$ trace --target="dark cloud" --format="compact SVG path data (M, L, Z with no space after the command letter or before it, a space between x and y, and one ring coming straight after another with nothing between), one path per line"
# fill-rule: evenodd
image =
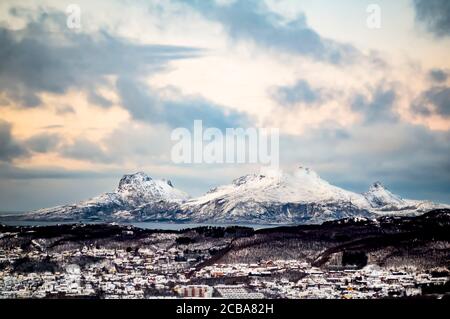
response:
M57 134L46 133L42 133L33 136L25 141L24 143L27 147L29 150L40 153L44 153L55 150L61 141L61 137Z
M395 101L397 96L395 90L391 88L385 88L380 86L372 91L372 95L368 100L364 95L356 94L353 98L351 105L352 109L357 112L361 113L364 117L366 123L387 122L391 121L395 121L398 119L398 115L393 110Z
M421 115L428 116L435 114L445 117L450 117L450 87L440 86L438 87L433 87L421 94L414 102L412 106L412 110Z
M102 107L107 108L111 106L112 106L112 102L101 95L93 91L90 91L88 95L89 102Z
M430 77L432 81L439 83L444 82L448 79L449 75L450 74L446 71L439 69L434 69L429 72L429 77Z
M151 89L141 83L128 78L120 78L117 82L117 88L122 100L122 104L127 108L135 119L156 124L168 123L172 127L184 127L188 128L192 127L194 120L203 120L205 126L214 127L221 129L232 127L241 127L249 125L250 121L245 114L230 110L227 111L224 107L212 103L200 97L181 96L177 91L172 91L175 99L161 99L158 92Z
M14 138L11 133L12 125L9 123L0 119L0 161L4 161L9 162L16 158L26 156L28 155L28 151L21 144L21 143Z
M413 1L416 14L416 20L425 25L428 31L434 34L435 36L440 37L450 36L450 1L446 0L415 0Z
M169 61L200 55L200 50L194 48L163 45L144 45L133 43L127 40L115 37L103 31L95 34L87 34L72 32L66 27L66 16L61 12L41 13L35 20L29 21L24 29L17 31L10 30L0 26L0 86L2 91L6 93L8 97L26 107L35 107L41 104L39 93L46 92L62 94L71 88L81 89L87 92L91 101L106 108L111 103L96 92L96 87L103 84L107 84L106 77L111 75L136 76L163 69ZM27 13L14 13L23 16Z
M282 105L287 106L291 106L295 105L299 103L312 104L320 102L323 100L323 90L318 88L312 88L306 80L300 80L292 86L279 87L275 89L272 95L276 101Z
M194 119L202 119L207 124L217 127L234 127L247 122L246 116L223 108L200 97L183 97L180 93L177 100L167 100L143 82L145 77L166 67L169 62L178 59L197 57L204 51L196 48L162 45L143 45L132 43L126 40L114 37L105 32L90 35L68 31L65 25L65 14L54 12L38 16L36 21L31 21L22 31L13 31L0 27L0 58L2 62L0 69L0 87L11 98L19 101L25 107L35 107L40 105L39 93L46 92L62 94L72 87L86 91L90 103L106 108L113 104L94 89L102 84L107 85L106 76L116 75L118 79L115 87L125 108L129 110L134 119L151 123L166 124L171 127L184 126L191 126ZM57 26L59 32L50 32L48 25ZM72 112L71 107L64 109L57 109L57 112Z
M352 62L359 54L357 50L351 45L336 42L322 37L307 25L305 15L300 15L295 21L287 21L277 14L269 10L263 1L253 0L239 0L226 4L221 5L214 1L194 0L179 0L195 9L208 19L215 21L221 24L228 34L234 40L240 40L253 42L260 46L293 54L297 54L309 57L315 60L327 62L334 64L342 64Z

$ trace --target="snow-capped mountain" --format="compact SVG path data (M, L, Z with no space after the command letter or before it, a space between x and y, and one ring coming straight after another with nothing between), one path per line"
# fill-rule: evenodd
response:
M142 172L138 172L137 174L125 175L121 178L118 188L115 192L125 202L129 205L136 207L151 202L163 200L164 201L174 203L181 203L187 200L190 197L185 193L173 187L171 180L155 180Z
M379 182L375 182L369 189L369 191L363 194L370 205L373 213L385 215L418 215L434 209L444 208L448 208L449 205L433 203L429 201L421 201L417 200L403 199L399 196L392 193Z
M105 193L91 199L72 205L68 205L58 206L53 208L43 209L33 212L27 216L33 219L42 219L63 220L68 219L72 220L77 219L133 219L129 212L143 207L147 207L149 203L158 208L158 211L170 211L178 209L179 204L185 202L189 197L186 193L174 188L170 180L155 180L141 172L129 175L124 175L121 179L117 188L113 193Z
M243 176L233 181L232 184L218 187L211 190L205 195L192 199L186 194L174 188L171 182L166 180L155 180L143 173L139 173L123 176L114 192L101 195L74 205L67 205L35 211L25 216L26 219L53 220L79 220L94 219L108 221L160 221L183 222L225 223L297 224L316 223L347 218L373 218L383 215L418 215L437 208L448 208L448 205L441 205L428 202L403 199L393 194L380 183L374 183L366 193L358 194L335 186L320 178L317 173L307 168L300 167L292 174L275 171L269 171L262 173Z
M201 222L211 220L229 223L233 222L300 224L305 223L321 223L325 221L356 217L374 218L380 215L393 214L409 215L420 214L445 205L437 205L429 202L405 200L393 194L378 182L373 184L367 193L361 194L348 191L330 184L309 168L300 167L292 174L277 172L271 172L249 175L234 180L232 184L213 189L205 195L189 201L182 205L183 210L191 213L189 218Z
M363 194L369 203L373 208L380 208L388 206L391 207L402 207L407 205L407 202L402 199L398 196L393 194L388 190L379 182L375 182L370 188L369 191Z
M248 175L234 180L232 184L213 189L205 195L187 202L182 206L183 210L192 213L191 218L197 221L216 220L222 222L283 223L293 223L318 222L343 218L357 215L366 217L370 215L369 208L367 201L362 195L347 191L332 185L322 179L313 171L307 168L299 168L293 175L274 171L261 174Z

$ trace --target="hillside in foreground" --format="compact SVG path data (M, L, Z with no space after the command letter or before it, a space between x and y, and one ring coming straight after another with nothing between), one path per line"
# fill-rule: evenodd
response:
M305 225L254 230L246 227L204 227L174 231L151 230L110 224L86 224L28 227L0 226L0 295L11 298L41 298L74 296L108 298L121 298L182 297L189 292L205 289L204 293L225 297L231 291L243 298L377 298L433 295L442 296L449 292L450 266L450 210L436 210L418 217L397 217L387 216L376 219L352 218L315 225Z

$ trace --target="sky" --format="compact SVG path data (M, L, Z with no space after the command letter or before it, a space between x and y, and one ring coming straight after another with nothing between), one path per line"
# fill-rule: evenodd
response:
M2 0L0 4L0 211L24 211L79 201L114 189L123 174L142 171L153 177L170 179L176 187L196 196L240 176L258 171L257 165L175 164L171 159L171 132L178 127L191 128L195 119L201 119L206 127L227 128L239 127L276 128L280 129L280 166L285 172L300 166L308 166L331 183L358 192L365 192L373 182L379 181L401 197L450 203L450 2L446 0L259 0L249 0L49 1ZM366 21L374 17L373 3L379 13L376 27Z

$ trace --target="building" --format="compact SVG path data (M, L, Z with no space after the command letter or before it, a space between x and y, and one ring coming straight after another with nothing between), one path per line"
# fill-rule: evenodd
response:
M175 289L180 296L184 298L210 298L212 297L213 289L212 287L205 285L189 285L187 286L182 286L175 288Z

